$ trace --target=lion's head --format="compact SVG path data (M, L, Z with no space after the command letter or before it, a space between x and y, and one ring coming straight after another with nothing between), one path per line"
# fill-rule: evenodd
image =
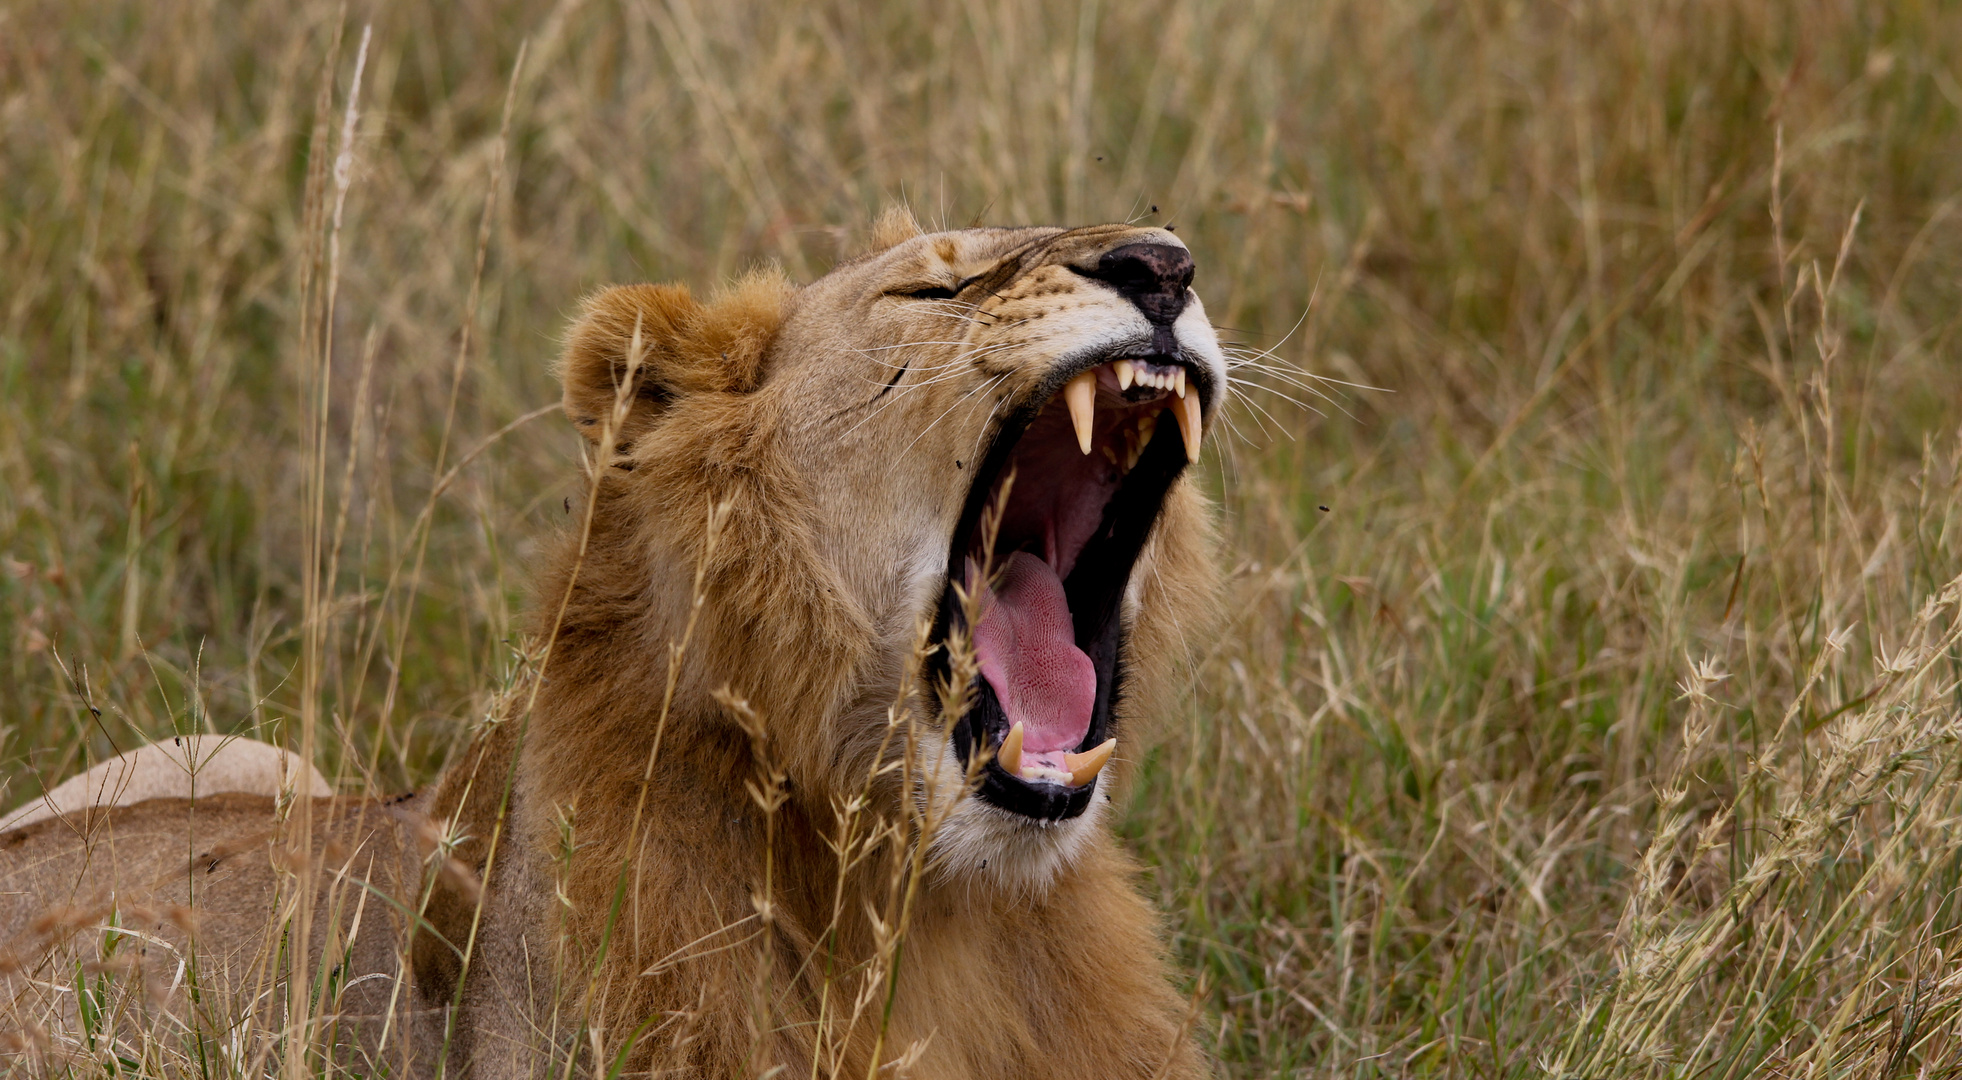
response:
M544 616L560 621L565 660L554 659L545 694L566 695L559 722L638 765L673 643L690 633L661 755L739 756L743 742L710 697L727 686L764 717L794 793L818 806L862 781L903 679L929 689L950 674L949 638L967 635L978 670L962 716L927 725L947 776L983 756L978 788L939 832L935 850L947 872L1040 887L1080 849L1137 749L1147 711L1194 645L1214 582L1208 506L1187 475L1226 391L1225 359L1191 284L1194 262L1177 236L1156 227L980 228L929 234L889 216L877 248L801 288L757 274L703 303L671 285L610 288L587 301L561 363L567 413L591 439L599 478L590 536L541 593ZM540 748L568 785L592 786L593 754ZM561 617L557 600L574 565L580 574ZM914 704L933 717L941 699L924 691ZM727 505L727 515L711 543L711 508ZM920 662L920 628L933 646Z

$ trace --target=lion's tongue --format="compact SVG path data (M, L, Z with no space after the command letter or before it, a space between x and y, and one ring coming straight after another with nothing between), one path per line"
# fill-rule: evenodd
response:
M1088 733L1096 690L1095 670L1089 658L1074 645L1073 624L1062 582L1049 564L1028 552L1015 552L1003 567L998 590L984 595L982 616L973 636L981 673L995 691L1010 724L1024 723L1024 752L1072 751L1078 748Z

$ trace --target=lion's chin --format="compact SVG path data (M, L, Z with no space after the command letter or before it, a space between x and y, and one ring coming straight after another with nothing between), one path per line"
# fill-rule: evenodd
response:
M1135 566L1171 486L1195 455L1202 399L1208 391L1202 369L1169 356L1100 357L1062 369L1004 425L974 478L951 549L935 638L940 643L974 617L969 636L978 670L967 714L952 726L952 758L963 763L982 758L972 817L973 848L962 861L1011 860L1010 877L1044 879L1069 860L1069 843L1025 826L1069 822L1093 807L1098 777L1117 747L1112 710L1123 689L1122 649L1128 629L1123 601ZM943 648L934 676L945 678L950 663Z
M933 835L932 862L942 880L990 887L1016 898L1041 897L1066 870L1078 861L1099 832L1098 825L1110 806L1107 796L1088 799L1082 811L1063 819L1041 819L1007 810L985 799L959 797L962 769L950 745L942 765L952 783L941 787L956 801ZM1094 793L1098 779L1085 786Z

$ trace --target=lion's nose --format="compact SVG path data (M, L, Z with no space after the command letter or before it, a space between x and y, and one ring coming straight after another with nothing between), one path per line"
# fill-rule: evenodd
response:
M1134 303L1151 323L1167 327L1176 321L1186 305L1188 290L1194 274L1194 265L1189 252L1184 247L1158 243L1143 242L1124 245L1102 254L1095 269L1086 272L1088 276L1104 281Z

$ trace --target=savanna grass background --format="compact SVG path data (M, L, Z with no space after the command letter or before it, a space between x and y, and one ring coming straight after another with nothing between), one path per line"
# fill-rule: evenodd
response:
M427 781L511 670L529 553L581 497L573 437L554 416L509 426L557 397L546 367L573 301L604 282L681 279L703 289L765 261L806 280L856 248L878 210L897 199L932 226L1130 219L1173 225L1196 251L1207 309L1250 363L1202 471L1224 508L1230 581L1225 632L1187 643L1194 688L1122 816L1216 1054L1232 1076L1953 1076L1960 1073L1962 825L1961 565L1962 11L1938 2L1103 2L777 5L748 0L360 5L22 0L0 8L0 772L8 807L115 751L176 730L240 731L308 750L345 791L395 792Z

